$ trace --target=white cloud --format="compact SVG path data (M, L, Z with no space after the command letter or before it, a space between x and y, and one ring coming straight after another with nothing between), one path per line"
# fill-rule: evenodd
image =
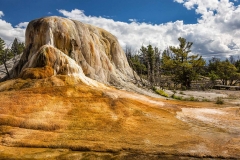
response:
M0 19L3 15L4 17L4 14L1 10L0 12Z
M157 24L139 23L135 18L129 19L129 23L117 21L109 18L92 16L86 16L83 10L75 9L71 11L61 10L57 10L65 17L78 20L82 22L91 24L105 29L117 37L122 47L125 48L126 45L130 46L136 50L140 48L142 44L146 45L151 44L158 47L162 50L166 49L167 46L174 45L178 45L177 39L181 36L194 43L192 49L193 53L197 53L207 57L215 56L224 57L231 55L240 55L240 6L234 6L234 3L227 0L172 0L177 3L181 3L185 8L195 10L196 14L199 14L201 18L198 19L198 23L194 24L184 24L182 20L180 20L163 24ZM0 36L6 41L11 42L16 37L23 41L24 39L24 34L27 22L20 23L14 27L9 23L1 19L4 15L2 11L0 11Z
M145 45L151 44L158 47L162 50L171 45L177 45L178 43L177 39L181 36L194 43L192 51L195 53L203 55L206 59L212 56L224 57L240 54L240 31L237 30L240 28L240 16L238 7L234 7L232 3L227 0L217 1L219 0L204 0L200 1L196 0L175 0L176 2L181 3L187 8L190 9L194 8L198 14L202 15L197 24L184 24L183 21L170 22L165 24L154 24L140 23L131 18L129 23L121 22L101 17L90 16L86 16L82 10L75 9L71 11L59 10L65 17L78 20L87 23L106 29L116 36L124 49L126 45L133 47L131 48L139 49L143 43Z
M198 47L205 48L205 54L210 56L213 55L224 56L235 55L239 55L240 53L240 6L234 6L234 4L228 0L200 0L202 1L194 0L184 0L175 2L182 3L188 9L195 9L196 13L201 15L201 19L198 19L198 24L191 30L195 30L194 38L193 36L192 39L193 41L202 36L202 39L198 41L195 41ZM206 39L206 44L200 42L204 39Z
M25 29L27 26L29 22L22 22L20 23L14 27L18 28L22 28Z
M58 11L68 18L78 20L82 22L92 24L99 27L103 28L108 31L110 32L117 37L122 47L125 48L126 45L133 47L131 48L139 49L142 44L146 45L151 44L158 46L163 50L167 45L172 44L177 44L177 38L182 35L181 34L178 30L182 30L183 26L183 22L181 21L177 21L173 23L171 23L156 25L144 23L139 23L131 19L131 23L127 23L118 21L115 21L111 19L107 19L102 17L88 16L86 16L82 10L75 9L69 12L65 10L60 10ZM169 30L173 30L170 34Z
M174 2L183 3L185 1L181 0L174 0Z
M2 19L1 14L2 16L4 15L2 11L0 11L0 37L5 41L6 45L7 46L11 44L13 42L14 38L18 38L20 41L24 42L25 40L25 29L27 22L20 23L14 27L9 23Z
M130 22L137 22L137 19L129 19Z

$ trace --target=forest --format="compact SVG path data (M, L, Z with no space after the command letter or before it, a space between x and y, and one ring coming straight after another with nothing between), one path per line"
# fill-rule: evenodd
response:
M180 89L184 90L189 89L201 89L203 90L212 88L215 85L225 85L234 86L239 85L240 81L240 59L236 59L232 56L223 60L217 57L213 57L207 61L203 59L201 55L196 55L191 52L191 47L193 46L193 42L189 42L184 38L180 37L178 38L179 44L178 46L170 46L162 51L157 47L150 45L146 46L142 46L139 51L132 51L130 47L126 47L125 51L129 64L138 75L140 80L136 79L137 83L140 85L148 87L153 88L157 86L164 89Z

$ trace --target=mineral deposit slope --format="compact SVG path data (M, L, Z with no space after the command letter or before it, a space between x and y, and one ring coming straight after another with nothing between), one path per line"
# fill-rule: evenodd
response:
M117 90L110 87L99 87L89 86L83 83L73 85L71 78L55 77L54 81L60 82L65 85L59 86L51 86L53 79L37 80L17 80L5 91L0 92L0 98L1 102L0 107L0 159L42 159L46 157L49 159L82 159L86 158L91 159L97 158L104 159L152 159L201 158L228 158L240 158L240 128L239 124L240 120L237 108L234 107L222 106L221 110L217 105L209 102L201 103L173 101L153 98L126 91ZM14 86L20 88L14 90Z

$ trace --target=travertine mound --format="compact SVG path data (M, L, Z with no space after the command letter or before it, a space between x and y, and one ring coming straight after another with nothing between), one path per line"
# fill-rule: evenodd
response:
M55 16L53 17L49 17L37 19L30 22L27 28L25 38L26 50L21 58L19 62L11 72L11 78L21 77L25 79L29 78L34 79L38 79L50 77L54 75L79 75L83 80L85 76L106 84L124 85L124 81L130 81L133 77L133 73L127 61L126 57L115 36L108 32L102 29L70 19Z

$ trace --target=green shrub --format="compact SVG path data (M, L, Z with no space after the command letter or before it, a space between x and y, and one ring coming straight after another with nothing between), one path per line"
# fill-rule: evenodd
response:
M160 95L165 97L169 97L167 93L166 93L162 90L155 90L156 93Z
M205 86L201 85L201 90L204 91L206 90Z
M195 101L195 99L192 95L189 99L191 101Z
M210 100L206 98L204 98L203 97L202 102L210 102Z
M183 100L181 96L176 96L174 93L171 97L174 99L179 100Z
M194 101L198 102L201 101L197 98L195 98Z
M224 104L224 101L221 97L217 97L216 104L220 104L220 105Z
M178 92L175 90L173 90L173 93L176 94Z
M158 89L154 86L153 85L152 90L156 92L157 90Z
M182 100L187 101L199 101L199 99L192 96L188 98L185 98Z
M180 94L185 95L181 90L179 93Z
M186 89L186 86L182 86L181 89L182 91L186 91L187 87Z

